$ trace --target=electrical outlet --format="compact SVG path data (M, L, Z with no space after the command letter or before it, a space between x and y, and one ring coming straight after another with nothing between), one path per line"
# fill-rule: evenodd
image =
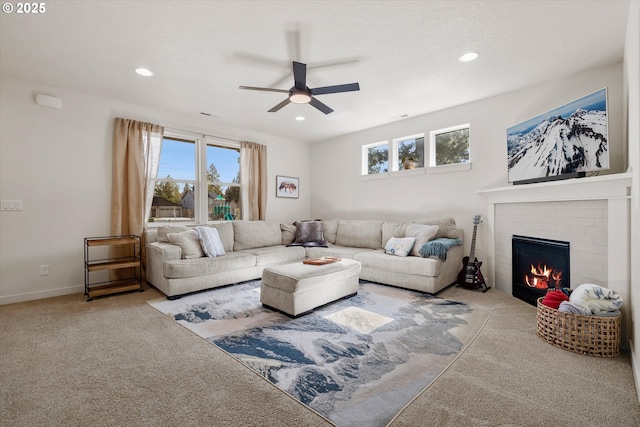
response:
M21 211L22 209L22 200L2 200L0 206L0 210L7 211Z
M47 265L40 265L40 275L43 276L47 276L49 273L49 266Z

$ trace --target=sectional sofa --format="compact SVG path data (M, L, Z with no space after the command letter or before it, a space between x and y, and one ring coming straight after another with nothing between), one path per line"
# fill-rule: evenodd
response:
M260 278L265 267L300 262L307 258L331 256L356 260L362 264L360 279L434 294L455 282L458 272L462 266L463 251L461 243L463 236L462 230L457 228L452 217L407 222L394 222L378 220L324 220L321 227L326 241L309 245L297 244L298 238L296 225L259 221L229 221L206 224L216 229L225 252L222 256L210 257L197 250L197 234L192 228L173 224L145 230L146 254L146 280L172 300L185 294ZM405 238L408 229L417 224L438 226L432 243L443 241L456 241L457 245L447 247L445 255L424 257L415 255L403 256L390 255L384 248L390 238Z

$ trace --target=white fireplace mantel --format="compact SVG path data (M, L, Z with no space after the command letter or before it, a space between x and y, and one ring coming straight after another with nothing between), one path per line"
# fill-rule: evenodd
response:
M630 294L629 290L630 278L630 208L632 173L627 173L562 180L484 189L477 192L487 200L487 225L490 231L487 235L488 244L487 248L488 274L491 283L496 284L496 231L495 217L497 205L528 203L603 200L607 200L607 287L619 293L623 299L623 325L630 321ZM623 326L623 330L629 330Z
M632 174L628 173L616 174L545 182L486 189L478 191L478 194L485 196L489 204L508 203L519 203L549 201L581 200L626 199L630 198L630 190Z

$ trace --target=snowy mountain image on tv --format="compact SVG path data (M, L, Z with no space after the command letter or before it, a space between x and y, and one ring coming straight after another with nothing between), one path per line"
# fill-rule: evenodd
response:
M609 158L607 116L607 94L605 88L598 91L507 129L508 169L508 181L513 182L560 175L575 172L593 172L609 168Z

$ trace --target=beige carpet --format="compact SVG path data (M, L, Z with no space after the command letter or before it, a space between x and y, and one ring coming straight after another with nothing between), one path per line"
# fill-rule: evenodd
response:
M327 426L331 424L223 352L149 306L145 301L161 296L154 289L140 293L123 294L88 302L79 294L0 307L0 426L121 426L125 425L182 426L210 425L223 426ZM600 359L568 352L545 343L535 336L535 308L494 289L486 293L450 288L439 296L464 302L491 305L494 311L481 333L457 360L392 422L391 426L640 426L640 409L627 354L613 359Z

